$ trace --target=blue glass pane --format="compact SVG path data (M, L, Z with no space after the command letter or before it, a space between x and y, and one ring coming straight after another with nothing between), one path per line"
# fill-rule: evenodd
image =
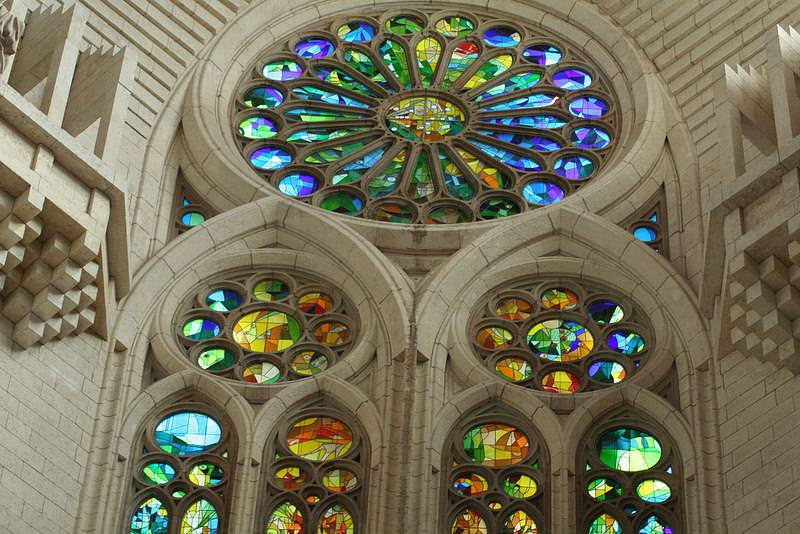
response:
M643 351L645 346L644 341L641 336L635 333L627 331L620 331L611 335L608 340L609 347L613 350L626 354L633 354Z
M524 51L523 55L527 60L540 65L546 66L558 63L562 57L561 51L555 46L542 44L544 45L536 45L529 48Z
M610 145L610 136L604 131L598 128L579 128L570 134L570 141L576 146L589 149L600 149Z
M335 48L334 44L327 39L317 38L310 38L302 41L297 44L296 49L297 54L303 58L312 59L322 58L331 55Z
M173 454L186 455L197 454L211 449L221 440L221 428L215 420L205 415L192 412L182 412L166 418L159 423L155 430L155 441L165 451Z
M531 115L529 116L510 117L487 119L483 119L482 122L507 125L512 126L521 126L542 129L555 129L563 127L568 123L559 117L548 115Z
M485 32L483 38L486 43L492 46L505 47L515 46L520 43L521 39L520 33L511 28L505 27L496 27Z
M351 98L330 91L326 91L312 86L301 86L293 88L293 93L302 98L308 100L317 101L335 104L362 107L369 107L368 105Z
M559 97L557 95L545 94L535 94L499 104L494 105L481 108L481 111L498 111L520 109L536 107L535 108L551 105L558 101Z
M559 87L568 90L574 90L586 88L591 85L592 79L590 75L582 70L574 69L568 69L554 74L553 83Z
M287 176L281 179L278 185L279 190L286 195L296 197L306 196L312 194L318 187L317 181L315 177L307 174L295 173Z
M131 521L130 534L166 534L168 525L168 511L161 501L155 498L151 498L139 506L134 513Z
M561 145L550 139L542 137L535 137L518 134L491 132L479 129L479 133L491 136L497 139L520 146L527 149L541 151L553 151L561 149Z
M590 160L586 158L577 156L558 159L553 167L556 173L571 180L585 179L592 175L595 170L595 164Z
M338 37L343 40L349 42L365 42L371 40L375 35L375 30L371 25L364 23L354 23L346 23L340 27L337 32Z
M658 237L656 232L654 230L647 227L639 227L634 230L633 234L636 238L644 242L649 242L653 241Z
M564 190L552 183L544 181L532 181L523 188L523 196L531 203L543 205L551 204L562 200L565 196Z
M510 166L525 171L541 171L541 166L534 160L518 154L477 141L469 140L472 144L479 148L485 153Z
M576 116L589 119L602 117L608 110L608 106L605 102L598 98L592 97L580 97L569 103L569 112Z
M282 103L284 99L284 95L279 90L269 87L257 87L248 91L243 98L244 102L247 106L259 108L267 108L274 107Z
M281 149L273 147L266 147L256 150L251 156L251 161L253 165L261 169L268 170L275 170L286 166L290 164L292 160L291 154Z

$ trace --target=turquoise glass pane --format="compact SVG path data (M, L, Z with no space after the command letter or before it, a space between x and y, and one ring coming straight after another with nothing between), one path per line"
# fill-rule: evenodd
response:
M173 454L186 455L197 454L211 449L221 440L221 427L215 420L206 415L193 412L183 412L168 417L162 420L155 429L155 441L165 451Z

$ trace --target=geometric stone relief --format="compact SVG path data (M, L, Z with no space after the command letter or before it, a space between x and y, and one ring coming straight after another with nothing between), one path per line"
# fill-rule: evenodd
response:
M0 313L14 324L12 338L24 348L91 329L104 337L109 318L107 300L124 296L129 286L127 224L124 175L118 175L113 167L136 65L134 57L126 48L101 51L89 47L84 38L89 13L79 4L66 8L39 9L26 14L25 6L15 1L10 10L0 7L0 46L4 71L0 80L0 203ZM24 36L18 20L27 20Z
M789 246L793 263L788 266L775 255L771 255L759 263L744 251L730 260L730 274L732 280L729 285L730 301L731 341L740 352L789 368L794 373L800 373L800 242L792 241Z
M85 231L77 239L71 240L58 231L58 225L45 224L41 216L46 199L39 191L30 188L15 198L0 189L0 293L3 297L2 314L15 323L13 339L26 348L37 342L45 342L55 337L62 338L72 333L79 334L95 323L96 313L95 306L99 291L96 281L100 270L100 239Z

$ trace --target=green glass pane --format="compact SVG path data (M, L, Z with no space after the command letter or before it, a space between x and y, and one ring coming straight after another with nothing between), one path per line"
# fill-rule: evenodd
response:
M470 43L466 43L457 47L452 54L444 79L442 82L441 89L447 89L472 65L479 55L480 50L477 45Z
M220 325L213 321L208 319L197 318L189 321L183 326L183 335L188 338L198 341L212 338L219 334L221 330Z
M516 510L506 519L503 525L503 532L512 533L537 533L538 529L534 520L528 513L523 510Z
M251 117L241 122L239 126L239 134L249 139L266 139L277 135L277 128L273 122L263 117Z
M520 213L520 208L518 204L510 199L504 198L490 198L481 203L479 210L480 215L485 219L494 219L506 217Z
M353 127L351 128L325 129L313 129L297 131L286 138L289 142L302 143L309 143L333 140L369 130L367 127Z
M541 74L537 72L530 72L525 74L513 76L504 82L494 86L475 98L476 102L484 99L507 94L516 91L527 89L536 85L541 80Z
M337 171L332 178L332 183L335 185L350 183L357 181L369 170L375 166L384 154L389 145L384 145L383 147L344 167Z
M590 524L588 534L622 534L623 532L619 524L613 516L604 513L595 518Z
M411 81L406 51L401 44L395 41L385 40L381 45L379 49L384 62L394 74L397 78L402 86L407 87L411 87Z
M441 45L435 38L425 38L417 44L416 53L423 86L429 87L433 80L436 68L441 57L442 49Z
M184 214L181 218L181 223L187 226L196 226L200 224L205 221L205 217L203 214L196 212L189 212Z
M198 356L198 365L205 370L214 371L219 371L227 369L233 365L235 358L234 354L226 348L212 348L201 352Z
M291 110L285 113L288 118L305 122L319 122L339 120L350 120L367 118L366 115L347 113L319 109L301 108Z
M403 149L380 173L380 174L371 180L368 185L368 191L371 197L376 198L387 195L394 191L398 184L404 164L408 155L408 149Z
M448 37L454 37L467 35L473 31L474 25L469 19L458 16L452 16L440 19L435 25L435 29L440 33Z
M622 496L622 487L617 481L607 478L599 478L589 482L587 489L588 492L591 497L600 500L612 500Z
M189 507L185 514L181 523L180 534L215 534L218 532L219 524L218 514L215 508L211 503L204 499L200 499Z
M254 288L254 295L257 299L268 302L282 300L286 298L289 294L289 286L281 280L268 279L259 282Z
M491 59L479 68L475 73L465 84L461 90L464 91L472 89L481 85L508 70L513 65L513 57L510 55L502 55Z
M389 19L386 23L386 28L390 31L397 34L410 34L419 32L424 28L425 24L423 20L418 17L411 15L402 15Z
M355 50L347 50L344 54L345 61L348 65L378 84L390 91L395 91L392 87L370 57L361 51Z
M640 471L652 468L660 461L662 454L661 444L652 436L644 432L635 429L619 428L611 431L601 436L596 445L596 449L601 461L612 468L630 472Z
M361 199L350 193L344 192L340 192L328 196L321 202L320 207L327 210L346 215L355 215L363 208L363 203Z
M639 484L636 489L637 495L644 501L652 503L661 503L667 501L671 496L671 489L669 485L662 481L653 479L648 479Z
M328 359L323 353L312 351L302 351L293 357L290 363L293 370L297 373L303 375L311 375L319 373L327 369L329 364Z
M324 67L319 67L315 69L316 77L324 81L339 87L353 90L372 97L378 97L377 93L357 81L351 76L340 69Z
M326 164L334 162L355 152L364 147L366 143L364 142L356 142L331 148L313 153L305 159L305 163L316 164Z
M202 487L215 485L222 481L223 475L223 471L219 466L209 463L203 463L195 466L189 471L188 476L189 480L194 484Z
M509 495L514 498L524 498L526 499L534 496L538 489L538 483L531 477L524 474L515 474L506 478L503 483L503 490Z
M408 192L409 197L415 202L419 204L423 204L429 202L436 193L427 153L422 150L419 155L409 183Z
M473 198L474 194L474 189L457 165L452 162L443 151L439 150L439 158L444 177L446 189L451 196L461 200L469 200Z
M159 485L168 483L175 475L175 469L169 464L161 462L147 464L142 470L142 477L149 483Z

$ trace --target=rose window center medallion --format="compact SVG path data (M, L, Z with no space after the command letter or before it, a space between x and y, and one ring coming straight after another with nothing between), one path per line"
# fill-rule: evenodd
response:
M386 115L386 120L390 130L399 136L406 139L430 142L440 141L456 135L464 129L466 121L465 113L459 106L443 98L431 97L413 97L400 100L395 106L391 107Z
M559 202L597 176L617 146L622 116L607 76L585 58L597 50L579 48L547 30L478 13L409 10L326 20L299 30L294 37L263 53L238 88L232 104L233 136L252 170L263 182L265 189L338 214L402 224L449 224L502 218Z

